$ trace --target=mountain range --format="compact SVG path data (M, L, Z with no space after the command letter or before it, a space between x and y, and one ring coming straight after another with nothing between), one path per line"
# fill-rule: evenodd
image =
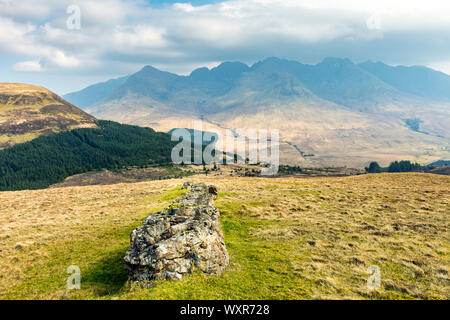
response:
M385 165L393 160L406 159L427 162L449 157L450 123L450 77L446 74L424 67L389 66L381 62L365 62L357 65L348 59L328 58L315 65L307 65L296 61L274 58L268 58L251 66L238 62L225 62L214 68L199 68L187 76L178 75L147 66L132 75L97 84L64 96L66 100L77 105L98 118L112 120L124 123L152 127L158 130L168 131L173 128L184 127L192 128L195 120L203 119L204 129L266 129L275 128L280 130L280 160L285 163L309 166L363 166L373 159Z

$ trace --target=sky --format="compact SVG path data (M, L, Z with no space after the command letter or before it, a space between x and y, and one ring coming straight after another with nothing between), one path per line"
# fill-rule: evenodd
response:
M380 61L393 65L423 65L450 74L450 1L444 0L375 0L230 0L218 1L85 0L0 0L0 81L32 83L44 86L59 94L80 90L90 84L133 73L148 65L179 74L188 74L197 67L213 67L224 61L240 61L250 65L265 58L274 56L314 64L328 57L348 58L355 62Z

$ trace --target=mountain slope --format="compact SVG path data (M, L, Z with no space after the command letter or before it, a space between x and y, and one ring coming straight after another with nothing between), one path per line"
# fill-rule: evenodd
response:
M437 100L450 100L450 76L444 73L433 70L425 67L419 66L408 67L404 66L397 66L395 67L387 65L381 62L375 62L368 61L357 65L366 70L398 90L426 98Z
M213 69L202 68L195 70L188 76L181 76L158 70L148 66L130 77L124 84L105 99L86 110L100 118L155 128L166 131L176 127L193 127L193 121L202 119L206 130L230 128L280 129L281 139L280 145L282 162L315 166L335 166L339 165L366 166L370 160L378 160L383 166L396 159L407 159L426 162L448 156L450 133L450 103L420 96L402 90L398 85L387 83L371 72L347 59L328 58L316 65L307 65L296 61L273 58L269 58L250 66L237 62L226 62ZM434 72L432 79L425 78L420 81L435 81ZM315 154L305 159L303 154Z
M328 58L314 66L307 66L304 72L297 76L314 92L319 96L323 98L359 111L377 111L387 101L402 98L402 94L379 79L371 74L360 68L348 59Z
M331 58L327 58L317 65L308 65L302 64L296 61L274 58L270 58L253 65L251 70L276 70L288 73L295 77L300 81L316 95L322 98L359 111L376 111L379 106L388 99L392 99L401 96L401 93L365 70L360 68L348 59Z
M244 72L250 71L250 68L245 64L238 62L225 62L210 70L207 68L200 68L193 71L188 78L192 86L200 90L210 96L219 96L226 93L235 86L236 82Z
M0 83L0 149L11 146L17 143L25 142L42 135L47 135L76 128L92 128L96 127L94 117L81 110L50 91L42 87L32 85L15 83Z
M378 105L383 105L390 101L409 100L419 97L435 100L450 99L450 76L440 72L424 67L406 67L402 66L394 67L381 63L366 62L359 64L355 64L348 59L332 58L327 58L315 65L307 65L296 61L274 58L269 58L254 64L251 68L241 62L225 62L212 69L204 68L195 69L188 77L161 71L149 66L130 76L91 86L84 90L94 91L97 99L89 104L83 102L83 91L69 94L63 97L70 97L71 101L80 101L81 108L88 108L102 100L110 101L122 98L128 93L133 93L168 103L172 102L179 94L183 94L192 100L194 96L199 98L191 102L197 104L194 109L203 103L202 99L216 98L224 95L234 88L243 76L256 72L289 73L300 81L310 90L319 97L357 110L368 111L364 108L372 109ZM115 84L105 91L104 86L110 82Z
M122 78L113 79L100 83L89 86L82 90L64 95L63 94L63 98L69 102L80 107L81 108L85 108L96 103L107 97L123 84L124 84L128 77L120 77Z

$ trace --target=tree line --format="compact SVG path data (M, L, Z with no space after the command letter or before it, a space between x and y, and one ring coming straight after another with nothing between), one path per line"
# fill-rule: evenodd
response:
M423 171L423 167L420 164L412 162L408 160L404 160L400 161L396 161L392 162L391 163L387 168L382 168L378 163L374 161L370 163L368 167L365 168L366 172L369 173L392 172L419 172Z
M104 169L115 170L128 166L163 165L171 163L171 151L175 144L168 133L155 132L153 129L121 124L115 122L99 120L97 124L98 128L84 128L71 130L48 136L41 136L31 141L8 148L0 151L0 190L13 190L45 188L52 184L60 182L69 176L90 171Z

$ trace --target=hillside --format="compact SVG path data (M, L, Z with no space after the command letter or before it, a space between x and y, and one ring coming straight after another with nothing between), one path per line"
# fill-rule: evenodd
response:
M307 65L294 61L273 58L269 58L254 65L252 68L254 71L263 69L269 71L280 70L291 75L300 81L316 95L324 99L357 111L368 112L378 112L384 103L391 100L405 98L403 94L378 78L347 59L333 58L327 58L316 65Z
M66 131L48 136L42 136L31 141L14 146L0 151L0 191L7 190L32 189L44 188L56 183L60 182L69 176L95 170L105 169L114 170L130 166L166 165L171 163L171 151L175 143L171 141L171 135L164 133L156 132L150 128L143 128L106 121L96 121L98 128L83 128Z
M304 299L448 299L450 240L448 230L448 206L450 177L418 173L365 175L339 178L257 178L225 177L219 179L207 176L190 177L187 181L201 181L218 186L219 194L215 204L220 210L220 218L231 263L222 276L209 276L196 272L176 282L162 281L147 288L128 282L123 258L129 245L129 233L141 224L147 214L161 210L182 194L181 186L186 179L97 186L89 186L0 193L0 265L2 272L0 279L0 299ZM67 267L75 264L81 268L81 290L66 290ZM381 269L381 289L372 291L367 288L368 268L374 265Z
M362 68L373 74L386 83L397 89L414 95L436 100L445 100L450 101L450 93L449 89L450 85L450 77L446 74L421 66L408 67L404 66L390 66L380 62L374 62L368 61L358 65Z
M0 82L0 149L31 140L39 136L52 134L76 128L95 128L95 118L71 104L52 92L42 87L26 84Z
M166 132L175 127L193 127L193 121L202 119L206 130L275 128L280 130L280 160L284 163L313 167L340 166L365 167L372 159L385 166L394 160L408 159L424 163L449 157L450 102L442 98L442 92L450 92L450 76L425 68L427 77L416 74L416 67L405 67L408 72L399 72L394 81L364 64L356 64L347 59L328 58L315 65L307 65L296 61L270 58L250 66L237 62L226 62L212 69L202 68L196 69L188 76L178 75L147 66L129 77L121 86L97 103L86 107L87 111L99 118L154 128ZM414 88L403 84L412 82L417 83ZM303 154L315 155L308 157Z

